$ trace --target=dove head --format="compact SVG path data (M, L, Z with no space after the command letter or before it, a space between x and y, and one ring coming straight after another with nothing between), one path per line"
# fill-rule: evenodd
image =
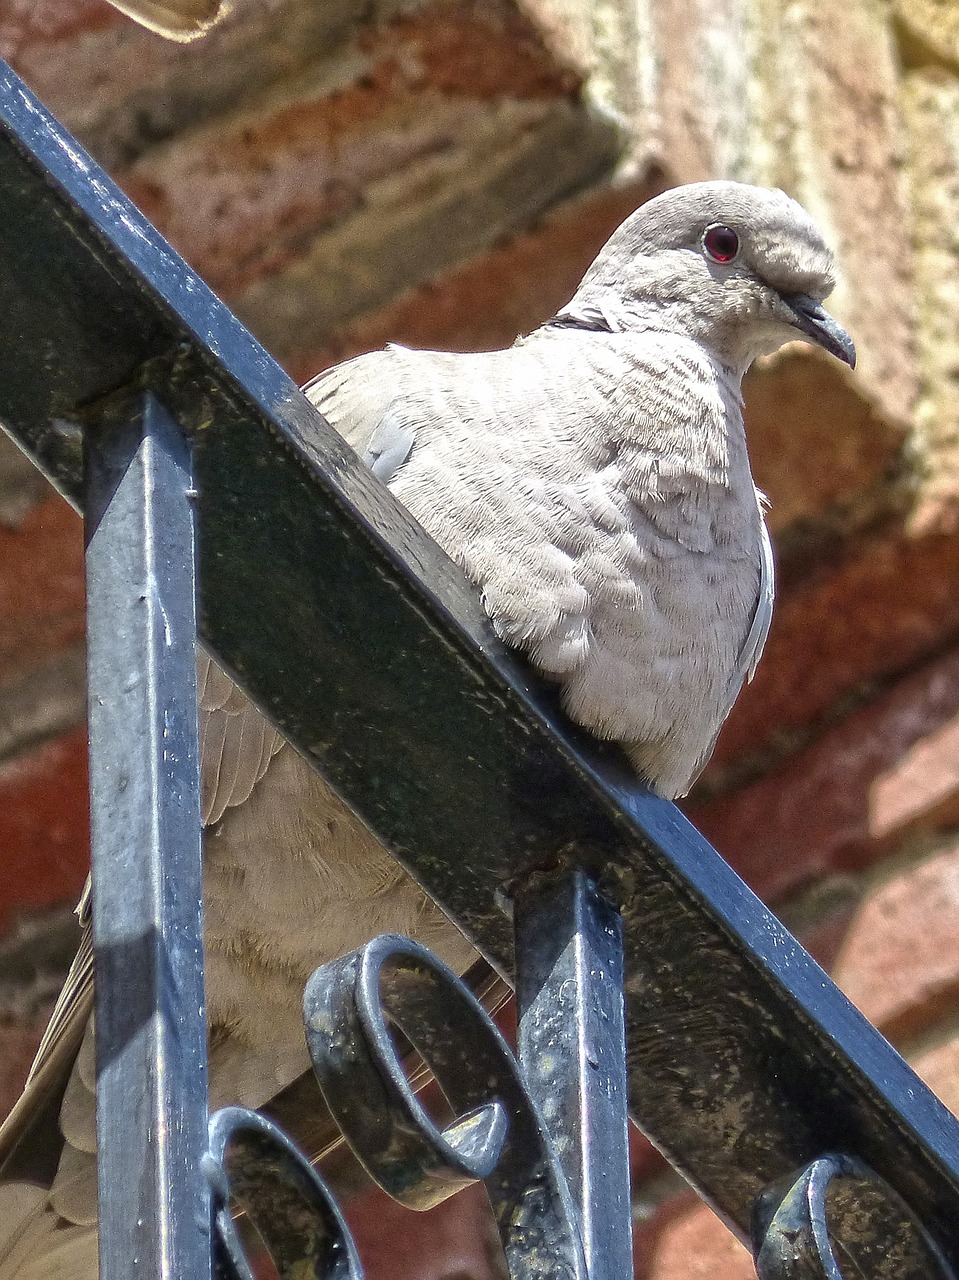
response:
M813 221L803 208L783 192L724 180L675 187L638 208L614 233L588 271L574 299L558 316L559 322L628 331L680 332L707 347L725 364L742 374L756 356L770 353L787 341L799 339L817 344L852 367L856 360L852 341L821 305L834 286L833 258Z

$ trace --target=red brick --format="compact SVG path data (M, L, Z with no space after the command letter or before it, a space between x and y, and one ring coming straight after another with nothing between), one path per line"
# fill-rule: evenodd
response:
M959 1001L959 951L955 925L959 914L959 842L952 842L932 857L903 868L868 891L849 926L833 967L833 978L864 1014L887 1035L897 1040L955 1010Z
M661 178L654 176L647 182L606 189L588 195L539 220L531 230L508 238L498 247L445 273L440 279L410 290L388 305L341 328L323 347L305 350L286 363L291 374L301 383L320 370L361 352L377 349L392 341L415 347L465 351L500 349L554 314L572 295L587 266L610 234L638 205L662 189Z
M576 78L547 54L531 25L511 6L501 1L481 6L441 4L364 30L359 38L358 80L324 95L306 96L252 113L240 113L207 129L191 132L149 152L115 177L156 226L213 287L233 297L261 277L275 274L301 257L315 235L363 204L369 184L402 170L412 162L468 143L476 122L475 111L463 100L530 100L568 96L578 87Z
M755 1280L755 1272L750 1254L715 1215L691 1193L673 1197L663 1203L649 1220L636 1228L634 1236L635 1278L641 1280Z
M19 1097L50 1014L52 1003L27 1021L0 1021L0 1118L5 1117Z
M6 0L0 13L0 56L9 61L14 61L31 46L75 38L85 33L120 24L125 20L104 0Z
M47 481L6 434L0 430L0 527L15 529L21 526L31 510L51 495Z
M142 108L144 88L149 98L157 80L171 79L177 63L190 56L185 46L177 45L145 30L102 0L14 0L13 6L5 2L0 27L1 52L31 89L72 131L82 134L87 144L97 144L100 123L106 119L109 130L117 113L139 99ZM136 132L140 122L134 119L127 122L128 132Z
M865 495L875 490L874 502L882 501L879 489L886 483L903 443L903 428L880 416L849 370L811 348L796 342L753 368L744 385L745 416L750 454L757 483L771 501L768 521L774 536L800 518L806 520L839 504L862 503Z
M9 926L14 911L77 901L89 864L87 765L85 729L78 729L0 766L0 848L3 852L4 867L0 885L0 931Z
M416 10L364 31L358 44L381 59L397 48L412 83L446 94L459 94L475 100L509 95L519 97L552 96L574 93L583 79L567 63L557 62L544 44L542 35L518 6L498 0L483 0L483 4L469 3L455 6L445 3Z
M820 966L830 971L842 946L851 921L862 900L864 891L861 878L850 875L839 875L817 881L810 890L782 904L777 904L777 913L783 922Z
M871 798L871 823L874 834L880 836L903 831L918 824L942 826L953 825L959 818L959 705L955 714L945 722L920 738L881 774L874 780Z
M314 235L361 205L364 186L409 161L433 142L429 120L416 100L390 83L396 76L388 67L328 97L301 100L253 118L243 117L149 151L133 166L114 175L121 186L179 252L217 290L233 295L264 275L275 274L300 256Z
M770 900L781 898L817 876L864 865L908 833L939 828L959 818L959 769L952 749L959 731L959 651L953 651L900 682L892 690L852 715L812 745L750 786L705 805L688 807L691 818L758 893Z
M416 1213L404 1209L379 1191L367 1193L352 1203L347 1214L368 1280L500 1280L503 1273L494 1260L499 1246L485 1188L475 1185L426 1213Z
M959 537L910 538L893 529L887 535L854 545L831 561L819 564L798 582L783 581L768 644L753 684L745 689L721 736L715 761L728 762L747 755L757 756L817 722L840 701L872 681L886 679L931 656L959 634Z
M959 1037L955 1037L933 1048L927 1049L911 1059L911 1064L916 1072L941 1100L954 1114L959 1115Z
M487 1280L500 1280L504 1270L496 1265L496 1257L501 1254L495 1227L484 1189L473 1187L425 1214L417 1214L404 1210L379 1191L366 1193L350 1204L348 1214L369 1280L388 1277L392 1280ZM643 1171L662 1170L664 1162L634 1130L634 1148Z
M77 643L84 635L84 590L82 522L61 497L52 495L32 510L17 528L0 526L0 672L30 665L40 657Z

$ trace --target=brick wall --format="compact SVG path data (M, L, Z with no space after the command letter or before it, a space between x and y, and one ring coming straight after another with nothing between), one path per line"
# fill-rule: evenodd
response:
M232 17L197 45L168 45L95 0L22 0L0 13L0 47L40 95L84 140L177 247L300 379L342 356L391 341L465 349L502 345L562 304L601 240L638 201L671 183L718 174L785 186L813 210L837 248L840 277L833 309L854 334L862 357L856 375L804 348L789 348L754 372L747 385L748 425L757 478L770 495L781 585L776 617L762 667L732 717L688 812L951 1107L959 1107L959 574L959 166L959 30L941 4L749 0L731 13L685 0L351 2L237 0ZM13 1098L71 946L68 905L86 873L80 524L0 438L0 841L6 872L0 885L0 1104ZM446 1280L499 1274L479 1196L471 1194L414 1223L377 1199L353 1212L371 1274ZM651 1279L749 1276L747 1254L636 1139L637 1275Z

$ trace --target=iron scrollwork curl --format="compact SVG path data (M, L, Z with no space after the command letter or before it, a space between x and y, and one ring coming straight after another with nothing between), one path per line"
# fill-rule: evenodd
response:
M908 1204L889 1184L862 1162L845 1154L828 1154L810 1163L799 1173L775 1183L758 1197L754 1211L752 1234L758 1280L852 1280L862 1276L874 1280L954 1280L954 1273L940 1250Z
M329 1109L355 1154L375 1182L399 1202L416 1209L428 1209L476 1180L485 1182L513 1280L588 1280L576 1209L540 1113L526 1089L518 1063L487 1012L459 977L421 945L394 935L383 935L355 952L318 969L307 984L304 1001L308 1045L319 1085ZM357 1252L334 1198L306 1157L273 1122L246 1108L228 1107L212 1116L207 1171L213 1194L214 1232L218 1274L231 1280L254 1280L231 1210L231 1201L240 1204L256 1226L283 1280L363 1280ZM427 1064L456 1117L441 1130L422 1107L404 1071L391 1026L397 1028Z
M256 1280L232 1214L231 1199L242 1207L258 1230L282 1280L306 1280L364 1280L356 1248L336 1202L312 1165L283 1131L265 1117L246 1108L230 1107L219 1110L210 1120L210 1144L204 1167L211 1186L215 1274L223 1280Z
M541 1116L526 1089L519 1066L491 1018L457 975L421 945L394 935L383 935L351 954L317 970L307 984L304 1005L309 1048L320 1089L345 1138L374 1181L395 1198L416 1209L440 1202L471 1181L485 1181L511 1276L528 1280L586 1280L586 1268L574 1205ZM425 1061L457 1117L440 1132L419 1103L402 1067L389 1023L398 1028Z

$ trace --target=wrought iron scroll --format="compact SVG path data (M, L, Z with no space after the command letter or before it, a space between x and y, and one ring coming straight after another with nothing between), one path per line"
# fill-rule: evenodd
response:
M308 1045L324 1100L359 1161L376 1184L408 1208L429 1209L477 1179L486 1182L512 1280L627 1280L632 1274L627 1163L620 1126L621 1091L610 1087L622 1071L616 1013L622 990L616 968L617 914L581 871L521 894L517 947L521 982L521 1045L526 1069L517 1063L487 1013L458 977L420 944L389 934L316 971L307 986L304 1003ZM916 1214L888 1184L860 1161L840 1154L824 1154L800 1172L772 1184L754 1201L753 1238L758 1280L954 1280L954 1272ZM333 1197L306 1158L277 1126L253 1112L231 1107L213 1117L207 1168L213 1190L219 1272L226 1280L254 1280L230 1211L236 1205L252 1216L283 1280L362 1280L355 1247ZM415 1048L431 1069L457 1116L441 1131L416 1097L401 1062L396 1033ZM592 1019L612 1023L608 1045L597 1044ZM545 1101L545 1116L530 1095ZM588 1072L598 1077L594 1097Z
M953 1271L911 1207L887 1183L859 1160L840 1154L828 1154L807 1165L798 1176L791 1175L770 1187L756 1200L752 1233L758 1280L882 1280L952 1280ZM836 1233L835 1221L842 1221L841 1235Z
M426 1210L472 1182L489 1177L502 1155L508 1127L506 1110L491 1082L502 1075L506 1048L490 1030L454 977L418 944L385 934L363 948L317 971L307 986L304 1001L307 1040L320 1088L335 1120L371 1177L394 1198L412 1209ZM391 1020L438 1071L438 1080L454 1087L453 1105L463 1114L440 1133L410 1087L390 1028Z
M103 412L85 434L89 586L95 890L98 961L100 1244L103 1273L113 1280L149 1272L164 1280L211 1275L254 1280L232 1212L239 1206L254 1221L283 1280L310 1274L320 1280L362 1280L358 1256L341 1212L316 1170L282 1130L254 1112L230 1107L213 1116L204 1158L205 1070L193 589L194 546L190 449L178 427L152 395ZM622 919L582 868L528 878L515 894L514 913L520 1056L518 1064L487 1013L457 976L419 944L388 934L315 972L303 997L307 1040L323 1098L357 1157L379 1187L410 1208L428 1209L476 1180L486 1183L512 1280L625 1280L631 1274ZM758 1280L953 1280L949 1264L910 1206L882 1179L855 1158L825 1153L800 1172L766 1188L754 1202L753 1234ZM422 1055L457 1116L441 1131L429 1116L405 1076L394 1030Z
M362 1271L354 1243L333 1196L307 1159L276 1124L247 1108L231 1107L218 1111L210 1120L210 1149L202 1164L213 1196L215 1275L233 1280L255 1280L234 1216L235 1206L247 1213L262 1237L282 1279L305 1280L310 1274L320 1280L362 1280Z
M417 942L385 934L351 954L318 969L307 985L304 1002L308 1046L323 1096L352 1149L375 1182L398 1201L414 1209L428 1209L474 1181L485 1181L512 1280L588 1280L575 1208L541 1114L526 1089L520 1068L490 1017L457 975ZM245 1109L227 1108L213 1116L207 1169L213 1190L221 1269L238 1280L253 1278L230 1213L231 1200L250 1212L282 1277L309 1274L323 1280L356 1280L360 1273L355 1248L333 1198L305 1157L274 1124ZM440 1132L415 1095L404 1072L391 1026L401 1033L425 1060L457 1116ZM628 1273L599 1272L594 1280L626 1280Z
M398 1200L414 1208L427 1208L478 1178L486 1183L510 1273L517 1280L587 1280L574 1207L544 1121L527 1090L518 1064L489 1016L455 974L421 945L386 934L352 954L318 970L308 984L304 1002L308 1042L317 1079L326 1101L354 1152L377 1184ZM440 1133L410 1088L397 1053L389 1023L399 1029L427 1063L457 1117Z

